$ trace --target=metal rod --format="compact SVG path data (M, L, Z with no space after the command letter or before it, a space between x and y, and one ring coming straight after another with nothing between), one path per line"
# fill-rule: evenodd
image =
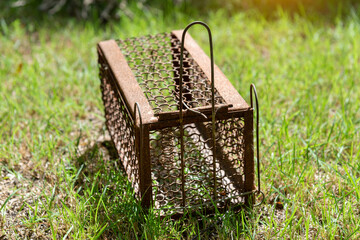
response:
M214 198L216 201L217 195L216 168L215 155L215 147L216 143L215 136L215 118L216 114L215 109L215 100L214 67L213 48L211 31L209 27L206 23L200 21L196 21L189 24L184 30L182 34L181 44L180 63L180 70L179 85L180 93L179 91L180 97L179 101L180 119L180 133L181 141L180 139L181 149L181 155L180 157L181 161L182 183L183 205L184 207L186 198L184 187L185 183L184 168L184 143L183 136L184 138L183 113L182 109L183 105L183 100L182 96L183 92L183 88L182 83L183 79L183 57L185 37L187 32L189 28L197 24L204 26L207 30L209 39L210 50L211 66L211 90L212 94L211 98L212 110L212 138L213 146L212 150L213 156L213 170L214 192ZM206 118L205 114L198 112L191 109L185 104L184 104L187 109L188 110L198 114L202 115Z
M136 127L136 120L137 122L136 115L136 109L139 115L139 119L140 123L139 127L140 131L140 148L139 155L141 160L141 156L142 142L142 130L143 126L142 122L142 118L139 104L137 103L139 102L135 102L134 107L134 124Z
M256 110L256 144L257 162L257 172L258 188L257 193L260 193L261 191L260 178L260 164L259 145L259 110L258 97L255 85L251 83L250 88L250 94L251 104L251 108L253 108L253 91L255 96Z

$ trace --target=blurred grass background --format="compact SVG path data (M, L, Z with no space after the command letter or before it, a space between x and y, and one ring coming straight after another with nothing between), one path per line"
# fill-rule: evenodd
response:
M340 1L334 0L227 0L223 1L219 0L200 1L192 0L93 0L7 0L0 3L2 11L3 17L10 19L34 17L40 19L44 15L55 15L65 17L75 17L79 19L91 19L96 21L100 20L106 22L113 19L117 20L124 16L134 16L134 12L142 11L149 12L159 11L165 15L171 15L176 11L180 11L185 14L197 14L206 15L207 13L221 9L229 14L233 14L240 11L249 10L255 10L260 12L264 15L269 17L277 15L277 10L281 9L289 13L307 15L315 14L317 15L321 14L329 18L344 16L348 14L352 9L356 9L360 2L356 0L344 0Z
M360 239L360 101L360 28L359 7L357 1L277 1L273 0L253 1L139 1L11 0L0 2L0 167L0 236L12 239L68 239L191 239L222 217L222 222L199 238L242 239ZM255 82L260 97L262 174L261 181L266 197L264 204L254 210L204 217L201 222L191 218L174 222L159 218L153 213L145 215L133 196L132 190L111 153L111 145L105 138L105 131L95 44L102 40L144 35L184 28L189 22L202 19L213 29L215 61L246 100L250 83ZM190 34L208 51L206 33L194 30Z

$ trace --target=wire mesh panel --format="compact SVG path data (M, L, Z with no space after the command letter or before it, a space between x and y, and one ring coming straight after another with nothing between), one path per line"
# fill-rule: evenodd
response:
M190 206L211 203L209 198L224 200L234 203L244 203L244 199L241 195L244 190L244 183L245 179L243 162L245 146L243 135L244 129L244 118L232 118L224 120L218 120L216 123L216 170L214 176L213 165L213 157L211 133L211 122L189 124L185 125L185 158L185 189L186 205ZM182 204L181 182L180 141L180 131L179 127L172 127L159 130L154 130L150 132L150 154L152 167L153 191L153 195L156 200L154 205L158 208L180 208ZM216 180L216 191L214 191L215 185Z
M176 38L169 33L161 33L161 34L145 36L137 38L130 38L123 40L117 40L118 44L130 67L133 71L136 79L154 110L155 114L162 112L174 111L178 110L179 88L180 48L180 40ZM184 68L183 78L187 79L183 83L184 94L183 96L185 104L192 108L211 105L211 89L210 82L202 70L194 60L189 53L185 51L183 64ZM216 104L226 103L216 90L215 95Z
M136 151L134 123L129 114L124 103L115 87L112 77L109 73L109 68L102 58L99 58L100 75L102 96L105 109L106 126L113 141L124 168L128 176L131 181L136 193L139 193L139 170L138 157Z
M175 213L191 207L215 204L219 207L228 205L247 203L249 196L255 192L254 179L253 126L253 109L242 98L218 68L209 68L210 60L189 35L185 37L187 44L180 41L183 31L172 31L174 32L115 41L111 40L99 43L98 47L101 87L105 109L106 124L118 152L119 157L139 199L147 207L152 206L158 209L162 209L162 213Z

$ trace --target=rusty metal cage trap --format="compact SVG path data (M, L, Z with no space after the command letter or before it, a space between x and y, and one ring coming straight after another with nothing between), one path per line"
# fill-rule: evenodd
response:
M182 212L185 208L216 204L219 208L229 204L249 204L252 195L260 191L260 181L258 175L258 189L255 189L253 134L253 104L252 93L254 92L257 106L257 95L254 86L250 87L251 103L250 107L242 98L213 61L212 39L210 30L207 25L201 22L194 22L182 30L122 40L103 41L98 44L98 51L102 97L105 108L106 125L116 148L120 159L137 196L145 207L152 206L166 213ZM208 30L211 58L206 55L186 31L195 24L201 24ZM257 125L259 116L257 111Z

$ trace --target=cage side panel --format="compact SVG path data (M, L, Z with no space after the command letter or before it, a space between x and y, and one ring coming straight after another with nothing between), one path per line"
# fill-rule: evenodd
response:
M250 110L246 112L244 117L245 123L244 139L245 141L244 163L245 183L245 191L248 192L255 190L254 179L254 157L253 136L253 111L251 108ZM250 200L252 195L248 195L250 196L246 196L245 200L246 204L250 205L251 204Z
M220 176L222 176L221 182L220 197L227 197L231 198L231 202L236 204L243 203L244 199L241 195L245 192L244 185L244 158L245 148L244 133L245 129L244 124L244 118L240 117L234 117L227 119L217 121L216 130L216 143L217 163L219 166L218 171Z
M215 147L216 179L217 183L216 192L217 193L216 198L220 200L230 198L229 202L236 204L244 202L244 198L241 196L244 192L244 153L245 149L244 138L244 117L233 117L231 118L216 121L216 143ZM212 127L210 123L196 123L197 128L204 138L211 138ZM212 141L208 141L207 143L212 150Z
M215 177L213 169L213 153L211 131L212 124L209 122L184 125L184 161L185 167L184 171L185 183L185 200L186 206L192 206L211 203L211 198L215 199L214 193L217 193L216 197L222 204L231 203L237 204L244 203L244 199L241 195L244 191L244 153L245 149L244 138L244 117L236 117L228 119L216 121L216 157L215 164L216 166ZM180 142L180 131L179 127L171 127L150 131L150 150L152 169L152 177L154 184L153 192L156 208L178 208L182 206L181 177L182 179L181 170L180 153L181 149ZM215 187L214 178L216 182L216 191L214 191Z
M205 137L201 135L195 124L187 124L184 129L184 133L185 139L184 138L185 146L184 158L185 164L185 189L187 198L185 203L190 206L193 205L203 204L210 201L208 200L213 197L215 184L214 183L213 158L213 154L212 149L208 144L212 141L211 137Z
M180 153L181 153L180 136L180 127L171 127L153 131L151 133L151 156L153 168L152 175L154 183L153 193L155 198L155 208L178 208L182 207L183 200L182 189L182 177ZM184 187L185 191L185 204L188 206L204 203L206 199L209 200L207 196L211 196L213 185L211 181L212 177L211 164L211 151L206 144L207 139L202 139L194 124L186 124L184 128L184 175L185 183Z
M169 128L165 128L160 130L154 130L150 132L150 156L152 168L152 173L153 186L152 190L155 203L155 208L172 207L179 207L182 201L181 184L181 174L180 151L180 136L179 127L173 127Z
M135 129L131 117L130 117L125 104L114 83L114 79L109 70L109 67L99 51L99 74L101 83L102 99L104 104L106 125L110 135L129 180L130 180L137 195L139 196L139 168L135 145Z

